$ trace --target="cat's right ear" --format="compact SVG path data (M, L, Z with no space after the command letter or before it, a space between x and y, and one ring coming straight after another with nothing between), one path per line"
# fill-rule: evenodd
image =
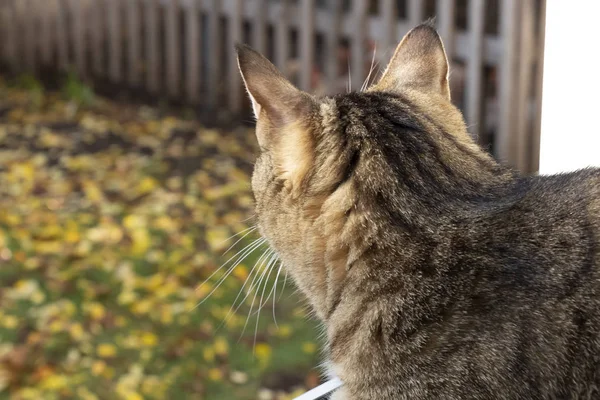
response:
M238 65L246 88L251 100L254 113L257 119L268 118L270 123L279 127L296 122L308 113L310 108L314 105L314 101L310 95L298 89L282 75L270 61L247 45L239 44L236 47L238 59Z

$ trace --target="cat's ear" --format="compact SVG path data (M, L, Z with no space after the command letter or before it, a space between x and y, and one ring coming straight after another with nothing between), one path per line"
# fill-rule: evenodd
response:
M404 88L412 88L427 93L438 93L450 100L450 92L448 79L449 69L447 58L442 41L431 23L426 23L416 27L406 34L396 49L391 60L378 83L371 88L372 91L400 92Z
M247 45L239 44L236 47L238 59L238 65L247 91L251 99L254 112L257 119L263 118L263 111L271 123L280 126L295 122L303 117L314 105L314 100L310 95L298 89L282 75L268 59Z
M257 122L256 132L259 144L270 151L274 159L277 172L286 183L287 187L298 194L302 182L312 164L314 153L314 138L311 132L311 122L318 111L318 105L315 99L309 94L298 89L291 83L262 55L246 45L237 45L238 64L245 85L251 99Z

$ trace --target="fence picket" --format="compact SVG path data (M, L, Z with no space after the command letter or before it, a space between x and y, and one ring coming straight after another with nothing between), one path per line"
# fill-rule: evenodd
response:
M512 157L513 153L512 132L514 124L515 66L517 59L517 36L518 32L517 15L517 0L505 0L501 2L500 14L501 26L501 34L503 38L502 52L503 56L500 61L499 92L499 124L496 138L495 139L496 155L502 160L514 165Z
M5 19L4 20L4 26L6 37L4 45L5 55L8 64L13 72L17 71L19 67L19 60L16 39L19 36L17 31L18 27L16 16L16 11L14 3L11 2L5 7L4 12Z
M199 99L200 89L200 78L201 70L199 26L198 0L188 0L185 5L186 7L185 19L186 29L186 36L185 40L186 46L186 56L185 85L186 95L189 101L196 104Z
M236 114L240 112L241 108L241 81L237 65L235 49L235 44L242 41L242 22L243 4L242 0L234 0L231 4L232 8L229 10L228 39L229 39L226 50L228 63L228 77L227 81L228 85L229 105L229 110Z
M530 144L528 140L531 129L529 127L529 117L531 101L530 96L532 65L533 45L533 27L532 23L533 13L533 0L522 0L520 6L522 7L521 12L520 53L519 64L516 116L516 126L514 132L515 137L514 164L518 169L524 172L528 172L528 156Z
M37 20L36 22L37 16L34 7L33 0L25 0L18 3L23 7L19 11L19 20L21 24L21 30L23 37L24 63L25 68L31 72L35 72L37 59L36 54L36 43L38 36L36 32L38 25Z
M482 83L484 24L485 0L470 0L468 10L468 21L470 45L470 53L467 65L467 76L469 77L466 81L466 119L469 126L469 131L475 138L479 138L483 130L481 117L482 105Z
M122 75L122 51L121 28L121 11L120 9L122 4L121 0L109 0L107 10L109 34L109 77L115 82L121 81Z
M207 52L210 56L208 60L207 93L207 103L208 109L215 109L218 103L220 86L217 85L221 74L221 52L220 54L221 36L219 31L220 25L220 18L221 0L210 0L207 4L209 6L208 21L208 35L207 42L215 47Z
M95 75L102 76L106 73L105 66L105 50L104 52L105 35L106 29L104 23L106 21L105 14L104 0L95 0L91 6L93 18L91 20L91 36L92 48L93 70Z
M450 62L454 54L455 42L455 23L454 25L455 9L456 5L454 0L437 0L436 7L436 12L437 16L436 18L438 31L443 41L446 52Z
M62 0L58 0L57 9L57 15L55 27L56 31L56 41L58 57L58 68L62 71L66 71L69 67L70 60L69 59L68 39L67 24L67 18L68 10L65 6L65 2Z
M180 93L181 81L180 70L181 72L180 63L179 29L178 18L179 2L176 0L171 0L164 5L166 10L165 17L166 50L167 58L166 56L167 87L168 95L173 98L177 97Z
M410 26L411 29L416 26L424 22L424 13L423 0L409 0L409 8L408 10Z
M332 94L339 90L338 84L339 78L339 62L337 57L341 27L341 0L329 0L329 11L332 16L331 24L326 33L326 48L324 60L326 67L325 75L326 77L325 90L328 94Z
M85 16L83 6L81 0L71 0L69 4L71 11L72 31L71 31L73 42L75 66L79 75L84 78L87 73L86 64L85 44L86 42L85 21Z
M144 5L144 23L145 41L146 75L146 89L151 93L158 93L160 86L160 75L159 44L158 8L158 3L154 0L145 0Z
M366 76L365 71L365 64L367 59L366 54L366 42L367 20L368 2L362 1L355 1L353 4L353 13L352 17L354 29L353 30L351 49L350 75L351 79L352 90L360 90L362 84ZM369 53L369 58L372 56Z
M543 65L545 46L545 23L541 22L539 25L537 34L536 43L537 52L536 57L536 70L534 94L535 98L535 114L536 118L534 118L532 134L532 142L530 156L529 171L534 172L539 171L540 138L541 132L541 119L542 101L543 75L544 66ZM540 14L545 16L546 6L546 0L541 0L540 5Z
M255 6L253 12L254 12L252 20L253 31L252 44L253 48L262 54L267 54L267 30L268 0L255 0Z
M128 66L128 81L132 86L136 87L140 85L140 78L141 68L140 64L141 56L140 29L140 5L138 0L128 0L126 9L127 25L127 44Z
M399 41L397 37L396 29L397 27L397 2L394 0L382 0L381 13L383 20L383 39L380 44L381 48L377 50L383 54L382 58L386 61L390 59Z
M288 69L289 47L289 0L280 0L279 5L280 8L277 20L275 39L275 61L276 65L283 73L287 73Z
M314 38L315 16L315 5L314 0L301 0L301 18L303 22L300 34L300 61L299 82L300 88L309 92L312 88L312 80L315 56L314 58L315 46Z

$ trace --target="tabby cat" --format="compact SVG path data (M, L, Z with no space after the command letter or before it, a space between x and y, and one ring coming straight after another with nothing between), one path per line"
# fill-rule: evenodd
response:
M491 159L469 136L461 113L450 102L448 61L440 37L428 23L413 29L400 43L381 79L366 91L316 98L293 87L265 57L246 46L237 46L239 66L257 118L256 132L261 151L255 166L252 183L260 232L269 242L326 328L329 372L340 377L345 385L332 396L335 400L416 399L600 399L600 169L589 169L553 176L524 177Z

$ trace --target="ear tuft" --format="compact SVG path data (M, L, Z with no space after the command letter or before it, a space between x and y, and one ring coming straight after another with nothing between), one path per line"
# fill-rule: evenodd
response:
M448 79L449 67L445 51L440 37L434 27L432 19L416 27L406 34L398 46L391 60L378 83L369 90L399 92L406 88L412 88L423 92L440 94L450 99L450 93Z

